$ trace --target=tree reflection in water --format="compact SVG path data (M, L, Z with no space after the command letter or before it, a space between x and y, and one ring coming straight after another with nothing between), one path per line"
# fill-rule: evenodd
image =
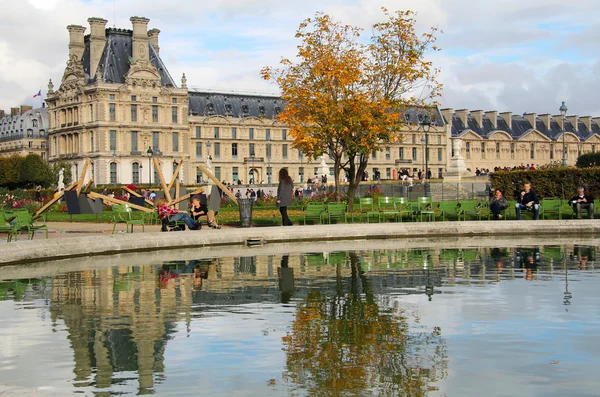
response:
M355 253L350 253L351 278L345 281L341 275L341 265L338 264L336 291L334 296L328 296L321 290L312 290L303 302L299 302L291 329L283 339L286 356L286 371L283 375L284 379L313 394L333 396L372 394L381 395L423 396L436 389L432 384L445 376L447 365L446 346L439 327L427 332L419 332L412 327L407 312L397 307L391 307L373 294L370 281L360 267L359 256Z

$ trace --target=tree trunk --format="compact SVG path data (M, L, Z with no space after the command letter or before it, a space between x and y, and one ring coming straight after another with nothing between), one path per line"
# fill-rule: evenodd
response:
M349 174L348 201L348 210L349 212L353 210L354 198L355 195L362 178L362 174L363 174L367 166L368 161L368 157L364 155L359 155L360 160L358 169L356 169L355 162L356 156L349 157Z

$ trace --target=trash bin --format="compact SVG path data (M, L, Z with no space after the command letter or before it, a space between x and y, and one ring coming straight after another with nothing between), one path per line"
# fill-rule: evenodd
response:
M238 198L239 209L240 215L240 223L241 227L252 227L252 210L253 200L248 198Z

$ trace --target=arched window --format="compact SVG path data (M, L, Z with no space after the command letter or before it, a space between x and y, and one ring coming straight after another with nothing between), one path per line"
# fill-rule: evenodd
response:
M140 174L139 163L136 162L132 164L132 183L135 184L139 184L140 182L140 178L139 180Z
M33 121L32 119L32 126L33 128L37 128L38 126L38 121L34 119Z
M117 182L117 165L115 162L111 162L110 165L110 183L112 184L116 184Z

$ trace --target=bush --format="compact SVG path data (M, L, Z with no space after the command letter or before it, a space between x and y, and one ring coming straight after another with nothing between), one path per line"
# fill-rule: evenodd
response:
M600 166L600 152L591 152L581 155L577 160L577 164L576 162L577 167L582 168L596 167Z
M508 200L517 198L522 189L524 181L531 181L532 187L536 192L540 199L547 198L553 198L568 199L576 194L578 186L583 186L588 194L590 194L594 197L600 198L600 167L579 169L573 168L556 168L544 170L539 170L529 171L529 170L505 172L493 172L490 177L492 188L501 188Z

